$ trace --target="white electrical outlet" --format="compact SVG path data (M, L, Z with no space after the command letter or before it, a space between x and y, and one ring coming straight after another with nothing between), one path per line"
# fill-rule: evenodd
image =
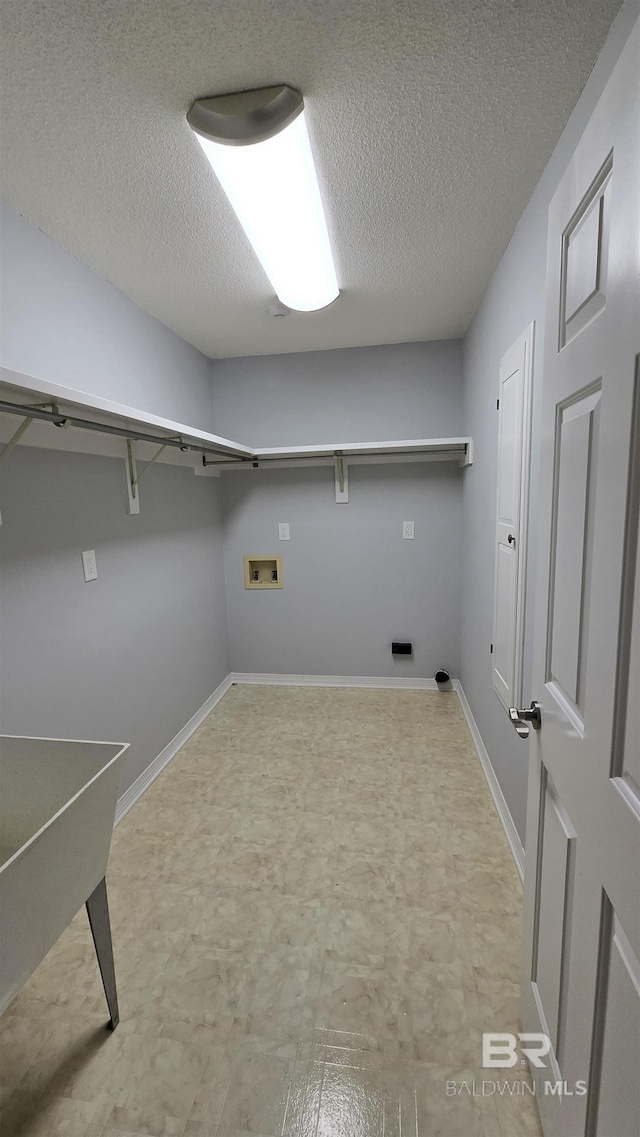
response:
M408 540L414 540L414 521L403 521L403 539Z
M289 523L282 523L278 523L278 539L281 541L286 541L290 540L290 527Z
M82 551L82 558L85 583L93 580L97 579L97 570L96 555L94 550Z

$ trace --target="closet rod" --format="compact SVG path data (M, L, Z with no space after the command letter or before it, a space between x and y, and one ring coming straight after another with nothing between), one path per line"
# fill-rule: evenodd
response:
M443 455L453 460L459 459L465 456L466 447L462 445L458 450L448 446L446 449L418 450L381 451L376 449L370 451L362 450L348 454L338 451L322 454L295 454L290 456L281 454L273 457L262 457L259 451L250 457L240 459L241 463L247 466L251 464L254 468L291 462L293 464L298 462L309 463L323 463L327 465L333 465L337 459L341 458L343 462L352 463L361 458L374 457L391 459L396 457L407 458L415 457L428 459L432 455L439 456ZM208 460L203 455L203 466L217 466L226 464L226 458L221 457L219 461L214 459Z
M42 421L52 422L55 426L62 427L70 426L112 435L132 440L154 443L177 448L185 452L190 451L202 453L219 453L225 456L225 461L231 460L244 461L233 450L222 447L205 446L185 441L181 438L159 436L73 417L63 413L45 411L33 406L11 403L0 400L0 411Z

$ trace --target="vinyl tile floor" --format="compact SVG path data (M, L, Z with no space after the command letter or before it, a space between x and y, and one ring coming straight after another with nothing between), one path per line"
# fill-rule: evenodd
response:
M115 1033L105 1030L106 1008L86 916L82 909L0 1021L0 1080L5 1098L4 1137L246 1137L540 1137L537 1110L519 1071L482 1070L482 1031L517 1030L521 886L455 694L406 691L234 686L115 830L107 878L122 1019ZM482 1082L499 1078L512 1092L481 1094Z

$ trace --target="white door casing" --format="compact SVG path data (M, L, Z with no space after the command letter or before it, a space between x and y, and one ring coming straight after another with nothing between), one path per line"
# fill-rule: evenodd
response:
M524 635L526 552L529 479L534 326L533 322L504 355L500 364L498 402L499 423L494 592L494 611L492 657L492 680L495 691L506 710L521 702Z
M640 159L640 29L637 23L560 183L549 210L539 524L533 694L542 707L542 730L531 730L522 976L523 1030L548 1032L553 1046L548 1067L533 1071L545 1137L636 1137L640 1123L640 1081L636 1071L640 1027L640 660L638 597L638 507L640 500ZM564 1082L567 1094L545 1092L545 1082Z

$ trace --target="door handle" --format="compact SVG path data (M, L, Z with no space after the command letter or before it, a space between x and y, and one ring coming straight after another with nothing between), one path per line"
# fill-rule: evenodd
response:
M515 538L513 534L509 534L507 539L509 544L514 544L515 546Z
M529 737L529 729L528 722L536 730L541 730L541 709L540 705L537 701L533 700L529 709L518 709L514 707L509 708L509 717L517 732L520 737L525 738Z

